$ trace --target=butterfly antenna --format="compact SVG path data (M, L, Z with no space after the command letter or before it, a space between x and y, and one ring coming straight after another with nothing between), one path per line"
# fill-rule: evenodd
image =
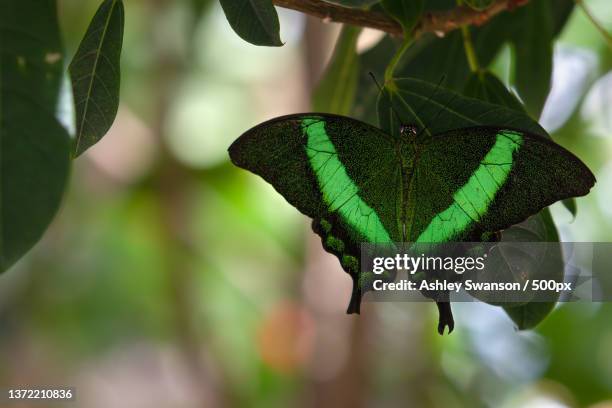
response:
M381 94L383 92L383 88L382 87L376 78L373 72L369 70L368 75L371 77L375 84L378 88Z
M369 71L369 76L371 77L378 88L380 93L384 93L384 89L383 88L378 81L372 71ZM392 102L390 97L390 105L391 109L395 116L399 124L402 125L403 123L398 113L393 106Z

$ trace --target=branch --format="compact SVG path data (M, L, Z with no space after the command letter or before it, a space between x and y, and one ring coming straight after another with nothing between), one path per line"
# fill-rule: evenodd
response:
M402 29L399 23L382 12L343 7L318 0L273 0L274 4L281 7L295 10L322 19L327 22L335 22L371 28L383 31L395 36L402 36ZM454 9L428 12L424 14L413 33L414 39L425 33L434 33L441 36L464 25L482 25L494 16L504 11L527 4L529 0L496 0L489 8L480 11L464 6L459 6Z

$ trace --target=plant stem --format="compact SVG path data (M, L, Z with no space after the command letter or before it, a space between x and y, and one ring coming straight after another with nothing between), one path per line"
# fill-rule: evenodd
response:
M411 46L412 42L411 38L406 38L402 43L400 47L396 52L387 66L385 70L384 79L384 86L393 86L393 75L396 68L403 55L407 49Z
M466 57L471 71L474 72L478 72L480 68L473 43L470 30L468 25L462 25L461 30ZM461 7L463 3L463 0L456 0L458 7Z
M394 36L401 37L403 33L401 25L383 12L344 7L319 0L273 0L274 5L294 10L319 18L325 21L343 23L376 29L386 32ZM432 11L424 13L422 17L411 34L412 39L416 39L424 33L434 33L441 36L464 25L482 25L496 15L511 8L524 6L530 0L523 0L519 2L507 0L495 0L486 10L475 10L466 6L460 6L447 10Z
M470 30L468 26L462 26L461 29L463 40L464 48L470 69L473 72L479 72L480 68L474 46L472 40Z
M608 47L612 49L612 36L597 20L585 4L583 0L575 0L576 4L581 8L589 20L602 35L606 41Z

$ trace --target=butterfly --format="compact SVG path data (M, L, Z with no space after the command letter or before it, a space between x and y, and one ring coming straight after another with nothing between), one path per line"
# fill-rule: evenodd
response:
M595 182L593 174L575 155L548 139L524 130L503 126L477 126L460 128L424 137L416 126L402 125L394 135L361 121L345 116L323 113L300 113L274 118L247 131L229 147L229 156L235 165L260 176L274 187L290 204L312 219L313 230L320 236L325 250L337 256L343 268L353 278L353 290L347 313L358 313L361 300L360 243L385 244L396 242L413 242L432 243L462 241L476 241L520 222L555 202L566 198L586 195ZM449 302L437 302L440 315L438 330L442 333L447 325L451 331L454 324Z

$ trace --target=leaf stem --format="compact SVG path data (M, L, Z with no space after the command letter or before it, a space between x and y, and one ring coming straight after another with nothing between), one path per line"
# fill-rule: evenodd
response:
M479 63L477 57L473 43L469 27L464 25L461 29L463 40L464 48L470 69L473 72L478 72L480 69Z
M612 49L612 36L599 22L594 16L584 3L584 0L575 0L575 2L583 11L589 20L602 35L606 41L608 47Z
M470 30L468 24L464 24L461 26L461 30L466 57L471 71L474 72L478 72L480 69L478 61L472 39ZM458 7L461 7L463 4L463 0L457 0Z
M406 38L402 43L400 47L396 52L390 61L385 70L384 79L384 86L393 86L393 75L401 58L405 52L412 44L412 38Z

